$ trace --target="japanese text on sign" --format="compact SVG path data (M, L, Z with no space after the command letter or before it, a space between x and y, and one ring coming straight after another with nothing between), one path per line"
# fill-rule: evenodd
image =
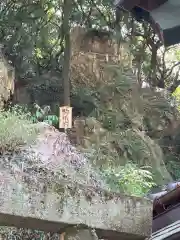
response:
M72 107L66 106L62 106L64 107L60 107L60 115L59 124L59 128L63 128L65 129L72 128Z

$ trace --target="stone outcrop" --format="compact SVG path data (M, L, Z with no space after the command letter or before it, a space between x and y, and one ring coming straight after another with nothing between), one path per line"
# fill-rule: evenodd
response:
M112 80L113 76L107 70L108 65L119 65L119 68L123 68L126 67L131 68L132 62L132 55L129 49L128 43L122 42L117 45L117 41L113 40L111 32L105 31L92 30L88 31L81 27L73 27L71 34L72 51L71 62L71 79L72 85L86 87L87 85L90 87L96 87L103 83L108 85Z
M33 145L22 147L19 152L12 154L5 154L1 156L2 160L0 164L1 171L0 182L0 225L14 226L16 227L37 229L49 232L67 232L66 239L70 239L71 231L67 230L75 226L81 229L87 228L94 229L99 238L110 239L119 239L121 236L124 239L144 239L151 234L152 216L152 203L148 200L116 193L109 192L100 177L88 162L89 161L70 144L65 134L46 124L38 125L39 134L37 140ZM80 232L74 234L82 234L81 230Z
M4 58L1 52L1 45L0 48L0 108L3 108L4 104L10 99L14 92L14 70L7 62Z

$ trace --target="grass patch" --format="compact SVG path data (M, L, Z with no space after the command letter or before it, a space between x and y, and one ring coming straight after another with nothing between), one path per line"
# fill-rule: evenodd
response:
M2 153L8 151L16 151L20 147L23 145L30 143L35 140L36 134L36 130L34 126L30 120L29 121L30 114L26 112L25 113L21 107L16 106L6 111L0 111L0 152Z

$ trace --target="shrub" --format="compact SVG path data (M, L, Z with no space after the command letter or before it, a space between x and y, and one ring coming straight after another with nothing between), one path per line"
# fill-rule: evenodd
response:
M0 152L2 153L6 151L14 151L18 149L21 146L28 143L33 141L35 139L36 131L32 123L29 119L29 115L30 116L28 112L23 111L23 108L19 107L20 106L16 106L6 111L0 111Z
M142 196L144 195L155 185L152 174L147 167L140 168L135 165L131 163L127 163L126 165L115 169L114 168L110 168L105 171L104 172L104 176L108 185L109 185L110 189L117 191L123 192L127 194L130 194L138 196Z

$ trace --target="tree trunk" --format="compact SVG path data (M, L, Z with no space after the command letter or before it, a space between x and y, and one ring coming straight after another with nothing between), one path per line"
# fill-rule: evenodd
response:
M152 51L151 55L152 53L151 58L151 64L150 79L151 84L153 87L157 86L156 72L157 66L157 48L155 44L151 44Z
M66 106L70 106L70 81L69 77L70 65L71 47L70 40L70 18L72 7L72 1L70 0L64 0L63 23L63 29L65 44L64 56L63 71L63 78L64 96L64 105Z

